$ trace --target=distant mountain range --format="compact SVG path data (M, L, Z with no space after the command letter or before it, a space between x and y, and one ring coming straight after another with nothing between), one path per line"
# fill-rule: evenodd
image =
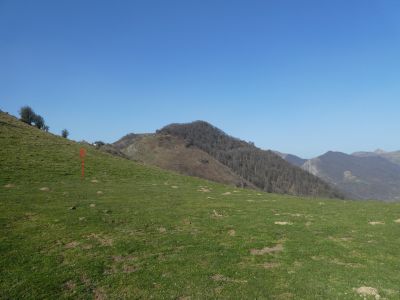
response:
M290 194L294 195L339 198L344 196L330 185L316 176L297 167L288 162L272 151L260 149L251 144L228 135L221 130L204 121L197 121L192 123L182 124L171 124L151 134L128 134L113 144L104 146L103 150L124 156L147 164L174 171L187 175L195 176L223 183L232 184L236 186L256 188L268 192Z
M289 162L334 185L348 197L356 199L373 199L391 201L400 200L400 151L392 152L386 152L382 150L377 150L373 152L357 152L350 155L343 153L330 151L318 157L308 160L292 155L279 153L280 156Z

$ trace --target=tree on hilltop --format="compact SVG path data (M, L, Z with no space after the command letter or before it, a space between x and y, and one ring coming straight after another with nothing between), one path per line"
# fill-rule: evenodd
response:
M21 121L22 121L30 125L33 123L36 116L36 115L32 108L28 106L24 106L23 108L22 106L19 112Z
M42 116L38 115L35 114L33 120L33 124L39 129L43 129L44 131L45 123L45 122Z
M61 133L61 135L63 138L67 138L69 135L69 133L67 129L63 129Z

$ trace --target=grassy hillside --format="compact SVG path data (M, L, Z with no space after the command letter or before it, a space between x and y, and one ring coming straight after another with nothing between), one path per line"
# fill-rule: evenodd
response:
M79 144L33 129L4 114L0 115L0 299L53 299L57 298L110 299L132 298L181 299L227 298L236 299L358 299L363 295L370 299L399 299L400 263L400 224L394 221L400 219L400 205L375 202L363 203L339 200L311 199L260 193L251 190L237 189L144 166L88 148L86 180L80 180Z

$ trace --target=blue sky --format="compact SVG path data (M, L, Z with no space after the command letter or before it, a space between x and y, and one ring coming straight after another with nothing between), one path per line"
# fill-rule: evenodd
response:
M40 1L0 0L0 108L16 116L21 105L29 105L44 117L52 132L58 133L65 127L71 132L71 139L112 142L129 132L151 132L171 122L208 121L232 135L253 142L261 148L274 149L311 158L328 150L348 152L381 148L388 150L400 150L400 0L343 0L327 1L319 0L207 1L163 1L88 1Z

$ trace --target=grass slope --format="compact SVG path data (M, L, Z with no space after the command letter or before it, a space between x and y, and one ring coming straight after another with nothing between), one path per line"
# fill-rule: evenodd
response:
M400 205L375 202L357 202L289 197L233 188L144 166L88 148L86 180L80 180L79 144L37 130L1 113L0 121L0 299L66 298L97 299L145 298L180 299L226 298L237 299L360 299L359 295L354 288L373 287L382 298L399 299L400 263L400 224L393 221L400 218ZM371 226L371 221L385 223ZM290 222L286 225L279 225L274 222ZM358 291L373 292L373 288Z

